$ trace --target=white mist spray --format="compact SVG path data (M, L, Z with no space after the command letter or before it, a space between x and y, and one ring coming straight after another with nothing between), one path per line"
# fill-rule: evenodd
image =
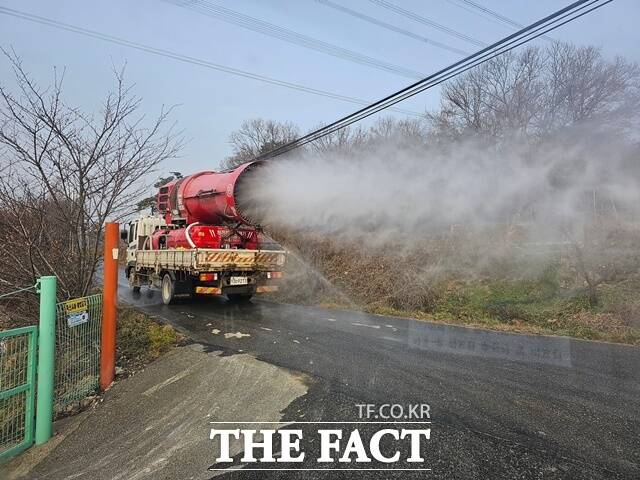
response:
M556 226L569 223L575 228L589 221L595 213L604 209L612 213L637 215L640 210L640 164L637 147L602 134L575 129L562 134L562 140L554 139L536 143L515 137L492 142L473 139L425 148L401 147L391 144L350 155L335 154L293 157L283 160L275 159L253 178L250 191L252 204L258 206L250 215L268 225L275 225L301 231L331 234L369 236L372 240L392 237L400 244L411 241L411 234L439 232L454 225L482 226L515 222L533 225L538 233L554 231Z

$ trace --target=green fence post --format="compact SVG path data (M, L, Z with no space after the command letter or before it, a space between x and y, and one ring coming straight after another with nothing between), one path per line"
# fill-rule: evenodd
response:
M53 431L54 373L55 357L55 333L56 311L56 296L57 280L55 276L44 276L39 279L38 283L40 298L39 332L38 337L39 342L37 374L37 394L35 440L36 445L44 443L51 438Z
M30 386L30 391L26 403L25 436L25 443L29 448L34 442L34 433L35 407L37 371L38 334L38 330L34 329L32 334L29 337L29 353L27 377L27 381Z

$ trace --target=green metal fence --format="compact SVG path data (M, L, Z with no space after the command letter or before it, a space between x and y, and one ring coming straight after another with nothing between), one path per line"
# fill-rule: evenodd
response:
M56 319L56 348L54 408L56 412L62 412L68 406L78 402L98 389L99 383L102 304L102 295L98 294L57 304Z
M0 459L12 456L32 445L34 438L34 417L37 329L34 325L0 332Z
M36 287L40 297L39 326L29 326L0 332L0 460L13 456L35 443L42 444L51 437L53 413L61 411L99 389L102 307L102 294L83 297L56 304L56 277L46 276L39 279Z

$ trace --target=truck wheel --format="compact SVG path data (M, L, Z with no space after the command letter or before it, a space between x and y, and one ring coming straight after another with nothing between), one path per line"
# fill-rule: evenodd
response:
M128 266L126 270L126 277L129 281L131 289L132 289L133 293L140 293L141 289L140 285L133 285L132 283L131 276L134 275L132 266Z
M236 293L234 294L228 294L226 295L229 301L235 303L245 303L249 302L253 295L249 293L250 294L246 294Z
M166 273L162 280L161 290L163 303L167 305L171 304L174 296L175 289L175 285L170 275L171 274Z

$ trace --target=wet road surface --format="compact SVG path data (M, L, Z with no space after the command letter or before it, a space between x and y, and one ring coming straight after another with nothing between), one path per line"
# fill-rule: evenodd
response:
M223 478L302 478L603 478L640 478L640 348L554 337L507 334L355 312L277 304L260 300L238 306L217 298L207 298L166 306L161 303L159 292L143 289L140 294L132 294L123 278L119 288L120 299L171 325L205 347L228 354L247 353L260 360L304 374L309 384L308 393L291 403L284 412L284 420L326 422L367 420L359 416L358 404L401 404L407 412L410 404L429 404L431 436L423 449L426 472L304 472L258 472L238 471L225 473ZM317 445L312 444L317 424L304 424L303 450L313 452ZM379 429L381 425L360 424L363 438ZM301 467L316 468L314 453L310 452ZM401 461L396 467L416 466Z

